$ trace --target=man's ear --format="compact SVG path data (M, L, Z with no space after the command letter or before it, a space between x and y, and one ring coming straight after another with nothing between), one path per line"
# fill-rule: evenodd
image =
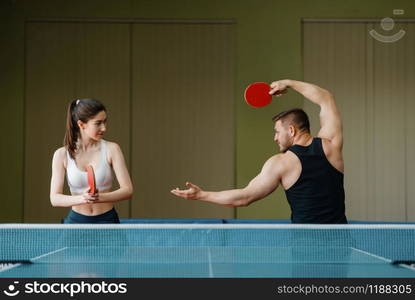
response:
M296 129L293 125L289 125L289 133L291 137L294 137L296 133Z

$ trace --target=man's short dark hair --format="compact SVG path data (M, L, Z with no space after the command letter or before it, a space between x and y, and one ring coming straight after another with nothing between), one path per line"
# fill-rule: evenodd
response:
M281 112L272 118L272 120L274 123L281 119L282 124L285 125L285 124L294 125L301 131L305 131L309 133L310 133L310 125L308 116L305 112L305 111L299 108L296 108L292 109Z

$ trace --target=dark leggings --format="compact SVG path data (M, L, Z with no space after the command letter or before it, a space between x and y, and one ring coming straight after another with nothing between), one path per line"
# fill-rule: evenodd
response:
M120 222L117 212L113 207L112 209L102 214L94 216L89 216L81 214L78 213L72 210L68 213L68 215L64 220L63 218L62 223L67 224L82 224L86 223L93 224L117 223L121 223Z

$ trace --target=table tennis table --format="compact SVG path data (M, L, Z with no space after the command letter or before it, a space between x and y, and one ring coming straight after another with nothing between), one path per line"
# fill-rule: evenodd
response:
M9 224L1 224L0 229L0 277L13 278L104 278L275 278L280 277L289 278L404 277L415 278L415 267L408 262L415 260L415 225L311 225L277 224L138 224L92 225Z

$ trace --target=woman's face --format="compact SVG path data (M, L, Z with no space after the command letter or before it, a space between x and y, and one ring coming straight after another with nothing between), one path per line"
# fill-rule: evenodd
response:
M99 140L103 138L104 133L106 132L106 128L107 116L105 111L101 111L90 119L85 123L81 121L78 121L82 134L90 138L95 140Z

